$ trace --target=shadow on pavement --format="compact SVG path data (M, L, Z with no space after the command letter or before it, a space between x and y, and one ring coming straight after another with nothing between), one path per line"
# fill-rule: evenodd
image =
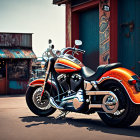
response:
M103 123L103 122L99 120L85 119L77 119L69 117L68 117L61 119L56 119L53 117L46 117L30 116L25 117L27 116L23 117L21 117L19 118L23 121L22 122L32 123L33 124L29 124L24 127L30 128L29 127L37 126L43 124L60 124L58 125L68 124L79 128L80 127L86 127L87 130L92 131L100 131L106 133L121 135L129 136L140 137L140 126L133 126L126 128L115 128L109 127Z

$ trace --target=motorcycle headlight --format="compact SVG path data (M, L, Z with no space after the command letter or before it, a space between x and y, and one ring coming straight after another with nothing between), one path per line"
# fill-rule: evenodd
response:
M45 68L45 62L41 62L41 67L42 69Z

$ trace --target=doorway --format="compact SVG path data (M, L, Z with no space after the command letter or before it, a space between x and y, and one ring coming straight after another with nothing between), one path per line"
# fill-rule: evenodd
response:
M118 45L118 59L123 65L125 67L133 71L140 76L140 15L139 17L140 9L140 1L138 0L118 0L118 30L119 28L118 35L118 40L119 38Z
M82 40L83 44L80 48L86 51L84 55L83 56L83 61L84 65L90 68L95 71L97 67L99 64L99 8L97 7L95 8L80 12L79 15L79 39Z

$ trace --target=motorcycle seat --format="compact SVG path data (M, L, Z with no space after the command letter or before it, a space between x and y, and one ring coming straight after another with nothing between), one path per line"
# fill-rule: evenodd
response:
M89 68L84 66L83 68L82 66L81 72L84 79L84 80L89 81L95 81L99 79L104 73L112 69L117 68L122 66L122 64L120 63L111 63L113 64L102 65L98 66L96 72L95 72Z

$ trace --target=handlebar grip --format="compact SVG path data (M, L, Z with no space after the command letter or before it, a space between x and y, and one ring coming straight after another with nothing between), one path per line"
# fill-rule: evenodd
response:
M76 49L76 51L83 53L85 53L85 51L80 49Z
M85 53L85 50L80 51L83 53Z

